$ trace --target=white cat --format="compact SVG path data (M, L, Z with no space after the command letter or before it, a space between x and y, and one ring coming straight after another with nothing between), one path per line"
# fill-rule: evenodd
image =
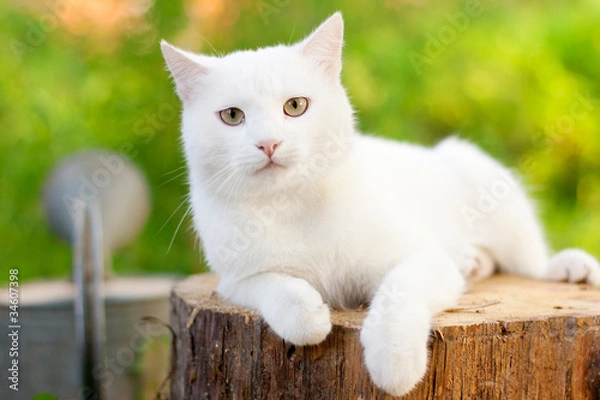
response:
M337 12L305 40L292 46L278 46L214 57L188 53L163 42L162 50L183 104L183 142L187 161L195 228L199 232L209 266L220 275L219 293L232 302L258 310L273 330L285 340L297 345L318 344L331 330L330 308L349 308L371 303L361 334L365 362L374 384L394 395L406 394L422 379L427 367L427 343L432 315L452 306L464 290L466 278L482 278L491 274L496 266L502 271L543 279L582 281L600 285L600 266L594 258L581 250L566 250L550 259L540 224L524 190L508 170L470 143L451 137L431 149L360 135L355 129L353 111L340 81L343 20Z

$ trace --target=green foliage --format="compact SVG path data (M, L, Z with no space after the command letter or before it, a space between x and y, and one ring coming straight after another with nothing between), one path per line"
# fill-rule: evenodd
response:
M48 393L39 393L32 398L32 400L58 400L58 398Z
M153 193L153 213L140 239L114 257L115 269L120 273L159 271L189 273L204 269L198 247L185 214L185 179L178 135L178 104L159 52L158 42L161 37L192 50L212 53L211 45L220 52L299 40L335 10L342 10L346 24L343 80L355 106L362 131L428 145L454 132L475 142L523 175L537 201L554 247L578 245L598 254L600 213L600 126L600 3L594 0L546 2L489 1L477 0L436 2L357 1L332 2L287 0L247 1L219 0L157 1L147 12L131 21L132 29L81 29L66 23L66 13L77 14L88 2L57 1L45 8L29 9L19 3L0 2L0 40L4 44L0 58L0 171L0 262L8 268L19 268L22 279L67 275L70 271L70 248L54 237L45 224L39 203L44 181L52 167L64 157L83 148L102 147L124 152L147 173Z

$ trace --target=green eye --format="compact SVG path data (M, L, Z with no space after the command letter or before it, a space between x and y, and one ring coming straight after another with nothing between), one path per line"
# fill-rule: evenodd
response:
M285 114L292 117L296 117L300 116L305 113L308 107L308 99L304 97L294 97L286 101L283 106L283 110Z
M244 121L245 116L243 111L238 108L231 107L233 108L228 108L220 111L219 114L220 117L223 122L228 125L233 126L239 125L240 123Z

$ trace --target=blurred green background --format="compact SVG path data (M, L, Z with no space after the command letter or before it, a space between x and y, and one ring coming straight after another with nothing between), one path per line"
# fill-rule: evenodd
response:
M162 272L195 273L204 268L189 216L184 219L186 186L178 133L180 104L175 96L157 45L161 37L186 49L211 53L258 47L301 39L334 11L342 10L346 25L343 79L354 104L363 131L429 145L454 132L470 139L523 175L539 207L551 244L556 248L575 245L584 247L600 257L600 139L600 5L598 0L520 1L331 1L269 0L263 1L205 0L43 0L0 1L0 128L0 263L7 268L20 268L20 279L69 275L71 260L70 247L56 238L46 226L40 205L43 183L52 167L62 158L82 149L101 147L123 152L146 172L152 188L153 212L139 240L114 256L116 273Z

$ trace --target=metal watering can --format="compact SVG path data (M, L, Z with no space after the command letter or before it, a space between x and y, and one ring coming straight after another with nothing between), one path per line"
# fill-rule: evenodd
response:
M30 399L41 391L65 400L94 399L133 399L154 397L161 381L167 377L169 366L168 330L159 324L144 322L144 316L168 321L168 299L175 276L114 277L110 267L112 251L131 241L144 226L150 210L150 199L147 181L139 169L120 154L106 151L87 151L68 158L58 165L49 177L44 190L44 207L50 227L61 237L71 243L73 250L73 280L28 282L19 286L19 354L18 392L6 385L0 385L0 399ZM3 312L0 321L5 326L9 326L8 312ZM1 296L3 308L8 307L7 296ZM5 372L5 356L1 358L2 368Z

